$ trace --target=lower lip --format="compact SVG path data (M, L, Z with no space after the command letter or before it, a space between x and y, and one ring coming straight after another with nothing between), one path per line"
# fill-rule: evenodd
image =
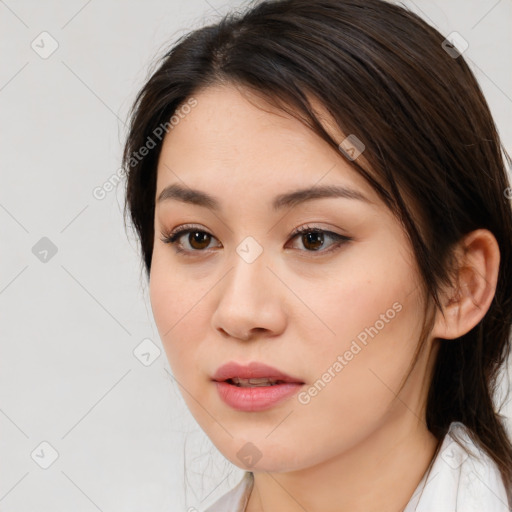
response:
M219 395L224 402L231 407L237 410L249 412L254 412L266 410L289 398L295 394L304 385L299 383L283 383L272 386L240 387L224 381L222 382L215 382Z

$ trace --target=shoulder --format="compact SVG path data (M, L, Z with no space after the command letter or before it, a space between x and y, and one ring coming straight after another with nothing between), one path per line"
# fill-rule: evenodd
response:
M429 471L420 483L404 512L430 512L434 510L438 512L510 512L505 486L499 469L490 456L474 442L467 427L459 422L452 422Z
M208 508L203 512L244 512L251 492L253 487L254 480L252 472L246 471L243 477L236 486L225 494Z

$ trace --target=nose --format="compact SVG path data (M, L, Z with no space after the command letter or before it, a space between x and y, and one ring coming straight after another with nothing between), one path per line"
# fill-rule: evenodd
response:
M250 263L235 253L233 259L233 265L216 288L216 307L212 317L212 326L225 337L230 337L248 341L255 338L277 336L284 330L286 323L286 316L284 308L284 301L285 287L268 266L269 262L264 253Z

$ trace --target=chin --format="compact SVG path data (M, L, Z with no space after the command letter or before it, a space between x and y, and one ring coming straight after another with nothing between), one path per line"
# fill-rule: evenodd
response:
M282 442L276 438L272 443L268 440L260 441L242 440L234 441L233 444L236 448L227 451L219 449L227 459L236 466L245 471L259 472L282 473L291 472L307 468L322 460L321 456L317 462L306 453L301 453L300 459L297 455L296 446L283 446Z

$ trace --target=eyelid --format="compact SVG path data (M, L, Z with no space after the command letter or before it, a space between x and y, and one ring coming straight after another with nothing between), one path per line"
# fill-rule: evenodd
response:
M163 243L170 244L174 246L176 253L179 253L189 257L193 257L202 253L207 253L209 250L197 250L193 251L186 249L182 249L177 242L177 240L186 234L195 231L205 233L216 239L217 238L206 229L199 225L193 224L184 224L174 229L169 233L161 231L161 238L160 238Z
M168 238L173 238L175 235L180 234L188 230L194 230L207 233L208 234L213 237L215 236L206 229L201 226L196 224L183 224L176 228L171 231L170 233L162 234L163 235Z
M184 224L172 230L169 234L161 231L162 238L161 239L162 242L174 245L176 252L192 257L204 253L208 253L209 249L195 250L181 249L177 243L177 240L186 234L195 231L205 233L214 238L217 239L214 235L200 225L194 224ZM344 235L316 226L312 226L308 224L296 228L290 235L290 240L294 240L298 236L304 233L317 232L324 234L335 240L326 250L312 251L300 251L298 252L322 255L327 254L336 250L346 243L353 240L351 236Z
M299 251L300 253L304 253L314 255L316 254L321 255L326 255L337 250L343 245L353 240L353 237L334 232L327 229L316 226L307 225L303 225L295 229L290 236L290 239L293 240L298 236L304 233L319 232L335 240L328 248L324 250L314 251Z

